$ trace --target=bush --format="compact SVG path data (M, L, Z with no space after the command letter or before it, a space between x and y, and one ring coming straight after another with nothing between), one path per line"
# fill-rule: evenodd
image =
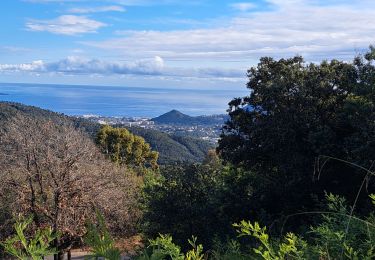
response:
M30 217L26 219L20 219L14 224L15 234L4 241L1 245L3 246L6 253L18 259L26 260L27 259L39 260L46 256L55 254L57 251L55 248L51 247L52 242L57 238L57 234L53 234L52 228L37 229L33 235L29 236L26 235L27 230L32 222L34 218Z
M186 243L186 238L196 234L209 248L213 234L223 232L223 226L218 217L219 211L219 207L215 199L217 190L218 172L206 165L181 165L171 166L161 169L161 175L146 176L144 192L144 205L145 209L143 221L143 230L148 237L156 237L159 233L172 235L175 240L179 244L185 249L189 246Z
M196 245L197 238L193 236L191 240L190 238L188 241L192 248L192 249L188 251L185 255L181 252L181 248L173 243L171 235L162 235L160 234L157 238L153 240L149 240L149 250L145 250L136 260L161 260L165 259L180 260L201 260L205 259L205 255L203 253L203 246L200 244Z
M246 244L242 244L235 240L230 240L225 246L217 242L213 250L204 254L202 245L196 246L196 237L188 242L193 246L193 250L184 255L179 247L172 242L172 237L168 235L160 235L156 240L150 240L151 252L144 252L139 259L151 259L155 260L172 259L211 259L230 260L254 259L275 260L298 259L360 259L369 260L375 258L375 217L373 212L363 220L351 214L348 210L345 199L331 194L326 194L327 205L328 211L319 213L322 221L319 225L311 227L309 232L305 238L290 232L281 238L268 235L266 227L261 226L258 222L243 221L233 225L236 229L239 238L246 237L252 239ZM375 206L375 195L370 195L372 202Z

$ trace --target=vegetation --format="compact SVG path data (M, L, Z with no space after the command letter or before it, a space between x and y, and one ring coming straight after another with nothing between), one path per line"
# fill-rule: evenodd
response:
M23 216L33 215L32 229L38 229L50 226L52 232L61 234L53 240L53 247L58 250L60 257L64 252L81 243L81 239L86 233L85 224L88 219L95 217L95 208L100 209L108 219L112 232L120 232L124 235L134 234L135 225L140 217L140 212L137 202L141 185L136 175L126 168L118 167L106 160L92 141L83 133L78 131L69 124L59 124L46 120L34 120L18 115L7 120L5 125L1 132L0 153L1 176L0 191L0 203L2 218L9 220L1 223L1 235L5 238L13 233L9 225L9 221L18 215Z
M146 204L144 218L146 235L155 236L159 233L169 234L186 250L186 238L196 234L209 250L215 246L215 242L222 243L235 237L229 228L230 223L238 223L242 220L259 221L270 227L270 235L275 236L288 229L298 234L316 234L325 229L315 224L322 222L318 214L303 214L307 212L324 212L324 203L326 191L345 197L351 206L349 215L356 211L359 218L366 216L373 210L367 196L375 190L372 168L373 140L375 136L375 112L373 90L375 83L375 68L372 61L375 56L375 50L371 48L369 53L362 57L355 58L352 64L334 60L330 62L326 61L319 64L305 64L301 56L277 61L270 58L262 58L257 67L250 69L248 86L251 91L248 97L232 100L229 111L230 119L225 125L218 148L219 158L212 156L205 161L205 165L171 167L161 172L161 177L145 188ZM331 232L346 232L342 226ZM310 227L315 225L316 229L311 231ZM364 234L357 230L355 234ZM356 164L364 167L353 167ZM343 248L342 243L337 246Z
M185 260L183 259L190 260L202 260L206 258L203 252L203 248L202 244L196 245L197 239L196 237L192 237L192 239L188 241L192 248L185 254L182 253L180 247L172 242L172 237L169 235L159 235L159 237L153 240L150 240L149 250L146 250L136 259L141 260L157 260L166 259Z
M196 238L188 241L194 247L194 251L188 251L186 255L182 254L179 246L175 245L172 241L172 237L168 235L160 235L157 239L149 241L149 247L152 249L150 253L146 251L141 255L140 259L256 259L272 260L295 259L373 259L375 256L375 219L373 213L364 220L350 214L345 203L345 199L328 193L326 196L328 210L324 213L319 213L322 219L321 223L310 228L310 232L303 237L290 232L285 234L282 238L273 237L268 234L266 227L262 227L258 222L243 221L233 225L236 229L238 236L237 240L231 240L225 245L220 245L209 252L204 253L202 245L196 246ZM238 240L242 238L251 238L246 242ZM375 204L374 196L370 196Z
M33 220L32 216L25 219L20 219L14 224L15 234L5 240L2 244L4 248L5 252L11 255L17 259L24 260L29 259L38 260L43 259L43 257L57 253L56 249L51 247L51 245L58 236L56 233L54 234L51 227L49 227L42 229L37 229L33 235L29 239L26 235L27 229L29 227Z
M106 125L101 128L97 135L96 142L104 154L107 154L111 159L114 163L121 165L127 165L137 167L144 167L151 166L154 170L158 167L157 163L158 157L158 153L151 150L150 146L142 137L134 135L124 128L115 128Z
M143 137L146 143L150 144L152 150L159 152L158 161L158 165L164 165L173 163L186 162L193 163L200 162L204 159L208 150L215 148L209 142L198 138L187 136L170 135L156 130L140 128L138 127L131 127L127 129L135 135ZM94 140L96 139L98 131L101 129L101 125L82 118L69 117L62 114L57 113L41 109L36 107L23 105L23 104L8 102L0 102L0 130L7 125L6 121L10 118L24 118L26 117L35 119L37 121L42 121L48 118L49 121L58 124L69 124L83 132L86 133ZM121 125L118 125L117 128L125 128Z
M114 241L111 236L109 231L106 226L103 216L98 212L96 213L97 219L97 223L89 222L87 224L87 232L84 239L85 244L89 246L93 253L87 258L92 258L97 259L98 257L102 257L105 259L116 260L121 258L121 251L114 246Z
M154 130L135 127L128 128L133 134L141 136L149 143L152 149L159 152L159 156L158 161L160 165L165 165L179 163L195 163L203 161L208 151L209 150L214 148L212 144L207 141L202 140L198 138L187 136L171 135Z
M212 234L222 230L220 224L226 225L220 222L219 215L220 208L215 199L217 192L217 175L220 173L214 171L207 165L176 165L163 168L160 175L155 176L151 176L145 181L144 194L144 200L143 231L150 237L156 237L159 233L172 235L177 242L183 245L187 238L195 235L199 237L201 241L207 244L211 243ZM207 221L212 219L216 219L216 221ZM228 227L231 223L226 223Z
M262 58L257 66L248 70L249 80L247 86L250 91L249 96L232 100L229 104L230 119L224 127L218 149L222 159L238 168L244 168L248 173L241 176L238 182L247 182L252 188L252 199L247 205L252 218L263 218L262 211L268 214L269 219L266 223L270 224L281 217L301 211L310 211L316 209L324 196L324 190L346 197L352 205L356 199L358 209L365 212L371 209L366 196L375 189L373 178L369 178L368 172L328 158L336 158L368 168L372 168L375 149L375 98L374 94L375 78L375 50L372 46L366 55L356 57L352 63L343 62L338 60L324 61L320 64L306 64L301 56L288 59L275 60L271 58ZM357 199L357 193L365 178L367 189L362 189ZM239 189L237 194L247 194ZM246 219L251 216L241 216Z
M31 108L0 103L0 121L5 123L0 127L0 163L1 167L0 200L1 239L6 253L23 257L40 257L54 248L61 254L74 246L82 246L82 238L93 251L92 257L120 259L120 250L115 247L115 240L141 231L148 246L137 257L141 259L375 259L375 194L373 156L375 149L375 49L371 47L367 54L355 58L353 62L325 61L320 64L306 64L301 57L277 60L263 57L258 66L248 70L250 96L231 100L228 111L230 119L224 127L217 151L210 151L201 164L188 164L189 159L202 157L206 145L197 143L192 139L145 131L137 128L127 129L105 126L95 132L96 143L70 119L53 113L37 111L29 117ZM186 163L172 163L159 168L157 153L151 149L164 142L162 156L170 155ZM35 217L25 222L16 222L16 232L9 225L16 215Z

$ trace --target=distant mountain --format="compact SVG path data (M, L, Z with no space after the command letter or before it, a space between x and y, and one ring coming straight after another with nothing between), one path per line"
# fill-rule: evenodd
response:
M150 119L153 121L160 124L185 124L190 122L195 119L194 118L188 115L184 114L179 111L175 110L172 110L158 117Z
M155 150L159 152L159 164L165 164L183 161L188 162L198 162L203 160L208 150L214 148L213 145L206 141L194 137L171 135L155 130L139 128L130 128L129 130L135 134L143 137L151 146ZM32 106L29 106L18 103L8 102L0 102L0 128L6 124L8 119L15 118L20 121L23 117L32 118L37 121L42 122L51 121L57 124L73 123L78 128L86 132L93 138L95 137L101 125L82 118L71 117L58 113Z
M184 125L222 125L229 117L226 115L219 115L203 116L199 116L193 117L185 114L177 110L172 110L162 115L155 118L150 119L158 124L163 124Z

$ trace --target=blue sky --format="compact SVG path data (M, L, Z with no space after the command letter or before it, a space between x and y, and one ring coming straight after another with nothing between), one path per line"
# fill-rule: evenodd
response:
M0 29L0 82L22 82L45 83L112 85L152 87L214 88L221 89L243 88L246 81L246 70L257 63L258 59L263 56L271 56L276 58L287 57L298 54L313 62L334 58L349 60L358 53L364 52L369 45L375 43L375 0L256 0L252 1L196 0L186 1L172 0L5 0L1 2Z

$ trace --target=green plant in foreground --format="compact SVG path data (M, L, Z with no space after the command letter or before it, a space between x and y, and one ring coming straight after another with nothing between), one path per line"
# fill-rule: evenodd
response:
M242 221L238 224L234 224L240 237L247 236L255 238L260 244L258 248L253 248L254 254L262 259L270 260L273 259L277 260L286 259L354 259L352 260L362 259L366 260L375 259L375 245L374 241L375 233L375 218L373 214L364 220L350 214L344 198L331 194L326 194L327 205L328 211L320 213L322 220L320 224L311 228L310 236L307 243L299 237L292 233L288 233L280 240L269 236L266 232L266 227L261 227L257 222L253 223L246 221ZM375 196L371 194L370 198L374 201Z
M249 237L255 239L258 245L254 248L251 243L246 245L234 240L229 240L224 244L219 240L214 243L214 248L208 252L203 253L203 246L196 243L197 239L195 236L188 242L193 248L184 255L181 251L180 247L172 242L172 236L168 235L160 235L155 240L151 240L148 249L137 259L142 260L201 260L205 259L220 260L237 260L258 259L271 260L308 259L335 259L370 260L375 259L375 216L373 211L368 217L362 219L354 215L350 207L348 207L345 198L330 193L326 193L327 211L311 212L307 212L302 214L318 214L321 220L320 224L310 227L310 232L306 233L304 238L293 233L288 233L281 238L270 236L267 232L266 227L260 226L258 222L251 222L243 220L239 223L232 225L237 229L238 237ZM373 193L370 197L375 206L375 196ZM252 246L250 251L245 249Z
M192 239L190 239L188 240L189 244L193 247L191 250L186 253L186 260L203 260L205 255L204 256L203 249L203 245L200 244L196 245L197 237L193 236Z
M241 245L237 240L231 239L224 243L219 240L214 241L214 247L210 255L210 259L219 260L245 260L249 259L249 257L241 251Z
M157 238L153 240L149 240L150 244L148 248L152 250L146 250L136 259L141 260L163 260L167 259L176 260L202 260L206 258L203 252L203 245L199 244L197 246L197 237L193 237L187 241L192 247L192 249L186 253L186 255L183 254L180 247L173 243L171 235L164 235L160 234Z
M179 246L175 245L172 241L172 237L169 235L164 235L160 234L156 239L148 241L150 242L150 246L152 249L152 253L149 257L148 255L144 258L140 258L143 259L150 259L155 260L160 259L184 260L184 256L181 252L181 250Z
M375 194L371 194L370 197L372 201L372 202L375 206Z
M87 223L87 233L84 239L84 241L87 245L91 247L93 254L87 257L89 259L95 258L102 257L109 260L117 260L121 259L121 253L119 249L114 246L114 241L111 236L105 224L103 216L97 211L97 216L98 222L95 224L91 222Z
M274 246L271 241L269 236L266 232L266 227L261 227L256 221L253 225L251 222L244 220L237 224L233 224L234 227L236 227L240 237L243 236L248 236L256 238L261 244L258 248L254 248L253 251L263 259L268 260L295 259L299 259L303 258L304 252L305 247L307 246L305 242L292 233L287 233L284 238L284 242L279 243L278 246Z
M6 253L11 255L16 258L24 260L29 259L38 260L43 259L44 256L51 255L57 253L57 250L51 247L50 244L58 237L53 232L51 228L39 229L36 231L32 237L27 237L25 233L27 228L31 224L33 220L31 215L28 219L21 219L16 222L14 226L16 233L11 237L4 241L1 245L3 246Z
M321 258L356 259L366 259L370 260L375 258L375 219L373 214L363 220L351 214L344 198L331 194L326 194L329 212L321 214L323 222L315 227L311 227L311 234L313 235L315 243L313 249L318 253ZM373 201L373 194L369 196Z

